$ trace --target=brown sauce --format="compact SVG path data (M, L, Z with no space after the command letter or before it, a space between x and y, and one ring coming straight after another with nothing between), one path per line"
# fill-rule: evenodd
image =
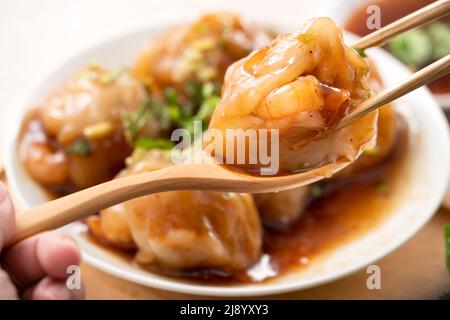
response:
M382 27L435 1L433 0L373 0L369 3L380 6L381 12L381 25ZM345 24L344 28L352 32L361 36L366 35L374 31L368 29L366 22L369 14L366 12L367 4L357 9L350 15L350 17ZM429 84L430 89L435 93L446 93L450 92L450 74L449 74ZM450 24L450 15L440 20Z
M100 242L92 236L86 235L90 240L104 249L147 271L189 282L228 285L266 281L285 274L290 271L308 267L309 263L321 258L334 249L366 233L384 221L392 211L396 204L396 200L401 193L401 187L404 182L404 172L408 143L406 126L400 121L399 132L395 148L388 157L374 167L362 173L337 180L331 180L320 183L321 195L312 200L303 216L287 230L279 231L264 228L263 247L263 254L259 262L253 267L244 272L232 274L226 271L216 270L172 271L155 266L142 266L134 262L134 251L126 251L115 249L107 244Z

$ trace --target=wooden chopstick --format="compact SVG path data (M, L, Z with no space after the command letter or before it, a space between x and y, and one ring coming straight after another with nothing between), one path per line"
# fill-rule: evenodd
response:
M376 46L381 46L393 37L403 32L428 23L443 17L450 13L450 0L439 0L396 21L378 30L371 33L357 41L352 47L359 49L364 49Z
M358 119L384 105L412 91L437 79L449 73L450 73L450 54L447 54L446 56L418 71L395 87L386 89L365 101L354 111L346 116L340 121L335 130L338 130L344 127L353 121Z

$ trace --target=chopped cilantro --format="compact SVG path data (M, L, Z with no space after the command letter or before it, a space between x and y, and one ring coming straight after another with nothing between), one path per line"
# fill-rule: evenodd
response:
M92 151L91 145L88 139L87 139L83 137L76 140L66 148L67 152L74 154L85 156L89 155Z
M107 84L112 82L118 79L121 75L127 71L127 69L125 68L121 68L112 71L106 72L101 75L99 79L99 82L102 84Z
M146 124L151 116L150 109L149 111L150 105L150 101L144 101L140 106L135 112L127 113L123 115L122 119L124 129L124 133L127 140L130 145L133 145L136 140L139 133Z
M188 130L192 136L194 133L194 123L195 119L192 117L187 117L182 119L181 119L179 123L179 126Z
M191 107L191 111L195 110L195 107L196 107L200 106L203 100L202 87L202 86L199 82L191 80L188 80L186 84L186 88L185 88L189 98L189 100L194 107L194 108L192 108ZM192 115L192 113L190 114L185 114L188 115Z
M159 126L164 129L169 129L171 125L171 116L172 116L168 106L163 104L158 103L154 101L150 101L149 106L148 106L151 116L158 120Z
M177 120L180 116L180 111L177 106L169 106L161 104L150 99L143 102L137 110L133 112L126 113L122 115L122 121L124 129L124 133L127 140L130 145L134 145L140 132L152 117L158 121L159 126L163 129L169 129L171 125L171 120Z
M215 84L208 82L203 84L193 81L188 81L186 84L186 91L189 97L190 105L186 105L180 106L176 93L171 91L165 92L166 97L166 101L168 104L168 112L173 125L186 129L193 133L194 125L194 121L198 120L203 121L208 120L221 98L217 94L218 89ZM207 128L207 123L203 122L203 127Z
M148 150L153 149L171 149L174 147L174 143L170 140L166 139L157 139L143 138L139 138L139 140L135 143L135 147L136 147Z
M157 120L161 128L166 129L173 127L184 128L193 134L195 121L202 121L203 128L207 128L207 122L220 100L218 93L218 86L212 82L208 82L203 84L193 81L188 81L185 88L189 102L182 105L176 90L172 88L168 88L164 90L165 102L162 104L150 99L144 102L136 111L129 113L123 114L123 124L125 137L130 145L135 146L139 138L139 134L151 117ZM154 146L154 142L141 142L141 144Z
M177 105L170 105L167 107L168 109L169 116L171 121L175 123L178 123L182 117L181 111L179 106Z
M368 57L366 53L365 54L365 50L357 48L353 49L363 58L367 58Z
M220 100L220 96L216 92L218 91L215 85L211 82L208 82L203 85L201 89L202 97L202 102L199 107L199 109L195 117L196 120L202 120L202 121L207 119L211 116Z
M220 97L216 96L211 96L204 100L199 110L195 116L197 120L205 120L209 118L211 116L220 100Z
M169 87L164 90L164 93L167 104L172 105L177 105L179 104L178 100L178 96L176 92L173 88Z
M214 94L215 88L214 84L210 82L208 82L204 84L201 89L202 95L205 98L207 98Z

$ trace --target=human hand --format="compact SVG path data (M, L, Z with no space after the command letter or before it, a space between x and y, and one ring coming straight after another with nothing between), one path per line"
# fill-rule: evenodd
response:
M12 201L4 185L0 181L0 295L0 299L59 299L63 300L70 299L80 299L84 297L84 289L70 289L65 285L68 275L66 271L69 266L80 264L80 255L76 244L69 236L55 232L48 232L37 235L22 241L9 248L4 248L5 244L11 239L15 229L15 216Z

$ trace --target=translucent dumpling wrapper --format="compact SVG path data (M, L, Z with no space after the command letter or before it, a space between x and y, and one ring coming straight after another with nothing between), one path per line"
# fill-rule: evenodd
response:
M79 71L76 75L65 81L63 85L48 96L39 107L39 116L48 134L56 137L57 141L64 146L82 135L85 129L96 124L107 122L117 129L122 126L122 117L125 112L136 111L143 102L148 98L143 86L126 70L108 70L94 63ZM155 122L151 131L157 131Z
M367 81L369 70L368 64L356 51L344 45L341 30L329 18L317 18L310 21L298 32L279 35L271 44L256 51L232 65L226 72L221 101L216 108L210 123L210 128L220 132L223 146L217 148L218 135L212 134L213 143L207 142L217 160L228 157L227 152L236 153L243 150L236 150L236 138L230 140L226 135L227 129L258 129L278 130L279 136L279 169L276 173L287 173L324 167L323 176L329 176L338 165L354 161L364 149L372 146L376 139L377 112L372 113L337 131L332 131L342 118L371 96L372 92ZM256 158L247 147L244 163L234 163L237 167L252 172L260 169L265 165L258 159L251 164L250 157ZM266 136L269 144L274 143L271 138Z
M366 150L356 161L333 177L334 178L349 178L364 174L385 162L395 153L400 142L404 138L405 128L402 118L395 110L394 105L388 104L379 109L377 128L377 140L375 145L371 148ZM369 80L371 87L375 92L380 92L384 87L381 77L379 74L375 64L369 60L371 69Z
M148 95L140 82L128 70L109 70L96 64L92 63L68 79L59 87L48 95L23 123L20 145L20 158L28 172L36 181L61 195L94 185L112 179L123 166L123 161L132 151L125 133L124 115L137 113L143 104L148 99ZM149 137L160 136L161 131L155 119L150 118L139 133Z
M273 193L268 193L254 194L253 196L263 223L267 227L281 230L286 229L301 218L306 208L310 202L311 196L311 186L305 186L284 191Z
M244 57L253 50L268 43L270 38L265 31L247 23L237 15L227 13L215 13L205 15L190 24L182 25L172 28L159 39L146 46L141 52L134 67L134 73L144 82L154 89L158 87L172 86L181 89L185 87L187 81L193 81L204 82L208 81L217 82L222 82L226 70L229 65L239 59Z
M88 220L91 230L97 238L102 239L117 247L131 247L129 233L137 249L136 259L140 264L155 265L174 270L205 269L213 268L231 272L245 269L259 260L262 249L262 231L260 219L251 194L242 194L205 191L172 191L140 197L102 211L99 216ZM120 173L118 177L159 169L171 165L169 152L154 150L146 152L138 148L132 157L128 159L127 168Z

